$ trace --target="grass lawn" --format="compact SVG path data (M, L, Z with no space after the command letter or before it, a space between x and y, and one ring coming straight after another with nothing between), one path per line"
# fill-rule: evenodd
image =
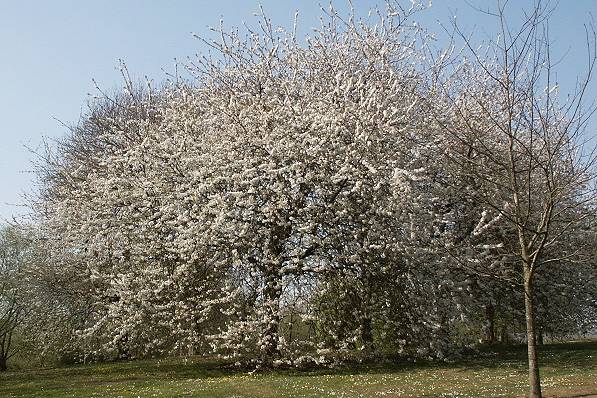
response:
M75 366L0 373L0 397L186 397L256 397L260 398L285 397L524 397L526 390L526 376L525 346L517 346L506 349L485 351L481 357L452 364L413 364L391 365L378 364L347 369L302 371L277 371L251 375L227 370L218 363L199 358L192 358L186 361L179 358ZM545 345L540 350L543 390L546 397L597 397L597 341Z

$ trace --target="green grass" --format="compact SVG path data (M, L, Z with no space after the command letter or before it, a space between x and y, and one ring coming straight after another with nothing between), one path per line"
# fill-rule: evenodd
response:
M278 371L250 374L228 370L217 362L199 358L192 358L186 361L179 358L76 366L0 373L0 397L208 397L212 398L225 397L415 397L521 397L525 395L527 375L524 346L503 348L483 350L479 357L452 364L379 364L332 370L294 371ZM597 341L545 345L540 353L544 393L547 397L580 397L597 396Z

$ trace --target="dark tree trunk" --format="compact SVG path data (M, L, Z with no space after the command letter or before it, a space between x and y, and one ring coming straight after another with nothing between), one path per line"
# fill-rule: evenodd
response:
M124 334L119 340L117 344L117 352L118 358L116 359L122 359L127 360L132 358L132 355L130 349L128 334Z
M544 343L544 334L542 328L539 328L537 332L537 344L539 345L543 345Z
M262 353L262 359L265 364L270 363L279 356L279 327L280 323L279 304L282 292L280 287L281 283L280 277L274 271L266 277L266 286L264 290L264 297L266 301L265 308L266 315L261 338L263 346Z
M0 372L6 371L7 369L7 361L6 357L2 356L0 356Z
M486 304L485 307L485 334L484 339L486 344L491 344L495 343L495 329L494 325L495 313L494 306L491 304Z
M527 334L528 363L529 367L529 398L541 398L541 391L537 350L535 327L534 320L533 291L532 276L530 270L525 266L524 274L525 300L525 310Z
M291 309L291 310L289 322L289 337L288 339L289 343L292 343L293 339L294 318L294 308Z
M502 325L500 329L500 342L504 344L504 343L508 343L510 340L507 327L506 325Z
M370 317L365 317L362 319L361 332L361 337L364 348L369 351L373 351L374 347L373 346L373 340L372 321Z
M264 365L271 364L279 355L280 300L282 295L282 277L280 270L282 269L283 261L279 259L280 263L270 262L262 264L262 271L264 275L265 286L263 292L265 315L261 338L261 345L262 361ZM272 227L270 239L268 243L268 248L272 254L280 259L285 249L285 245L291 234L292 230L288 219L283 223Z

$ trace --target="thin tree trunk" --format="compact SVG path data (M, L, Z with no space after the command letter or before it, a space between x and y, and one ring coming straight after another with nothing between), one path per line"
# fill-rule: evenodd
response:
M289 335L289 343L292 343L293 339L293 335L294 319L294 306L291 310L290 316Z
M526 266L524 274L525 281L525 310L527 333L528 364L529 366L529 398L541 398L542 396L541 391L537 350L536 338L534 320L533 293L532 277L530 271Z
M0 356L0 372L6 371L7 369L7 361L6 357L2 356Z

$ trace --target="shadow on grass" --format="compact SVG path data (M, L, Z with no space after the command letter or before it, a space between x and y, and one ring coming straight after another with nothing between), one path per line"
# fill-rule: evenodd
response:
M159 379L170 380L216 378L233 375L237 371L223 368L220 361L199 358L195 358L186 361L180 358L167 358L163 359L128 361L119 361L107 363L80 365L71 365L60 367L0 373L0 385L3 379L9 380L13 383L25 383L31 381L38 383L50 383L54 380L62 380L67 379L74 383L84 380L88 383L147 381Z
M67 379L74 384L83 380L87 383L132 382L152 381L157 379L164 380L210 379L248 373L248 369L239 370L222 361L206 358L192 357L187 359L175 358L129 361L83 365L74 365L52 368L0 373L0 385L4 379L14 383L52 383L52 380ZM526 345L495 345L479 347L478 351L460 360L452 362L434 362L422 361L412 362L401 359L374 363L349 364L333 368L313 368L305 370L293 369L275 369L259 371L260 376L291 377L304 377L385 374L397 374L415 371L450 369L463 372L476 371L506 367L514 371L526 371ZM539 352L541 366L558 368L597 367L597 341L585 341L581 342L548 344L540 347Z
M554 343L545 344L538 347L539 362L541 367L566 368L588 367L597 368L597 362L595 358L597 355L597 340L585 340L585 341ZM514 345L487 345L478 347L478 354L454 363L454 365L461 366L466 370L477 370L504 367L520 368L526 371L527 363L527 346L523 344L516 344Z

